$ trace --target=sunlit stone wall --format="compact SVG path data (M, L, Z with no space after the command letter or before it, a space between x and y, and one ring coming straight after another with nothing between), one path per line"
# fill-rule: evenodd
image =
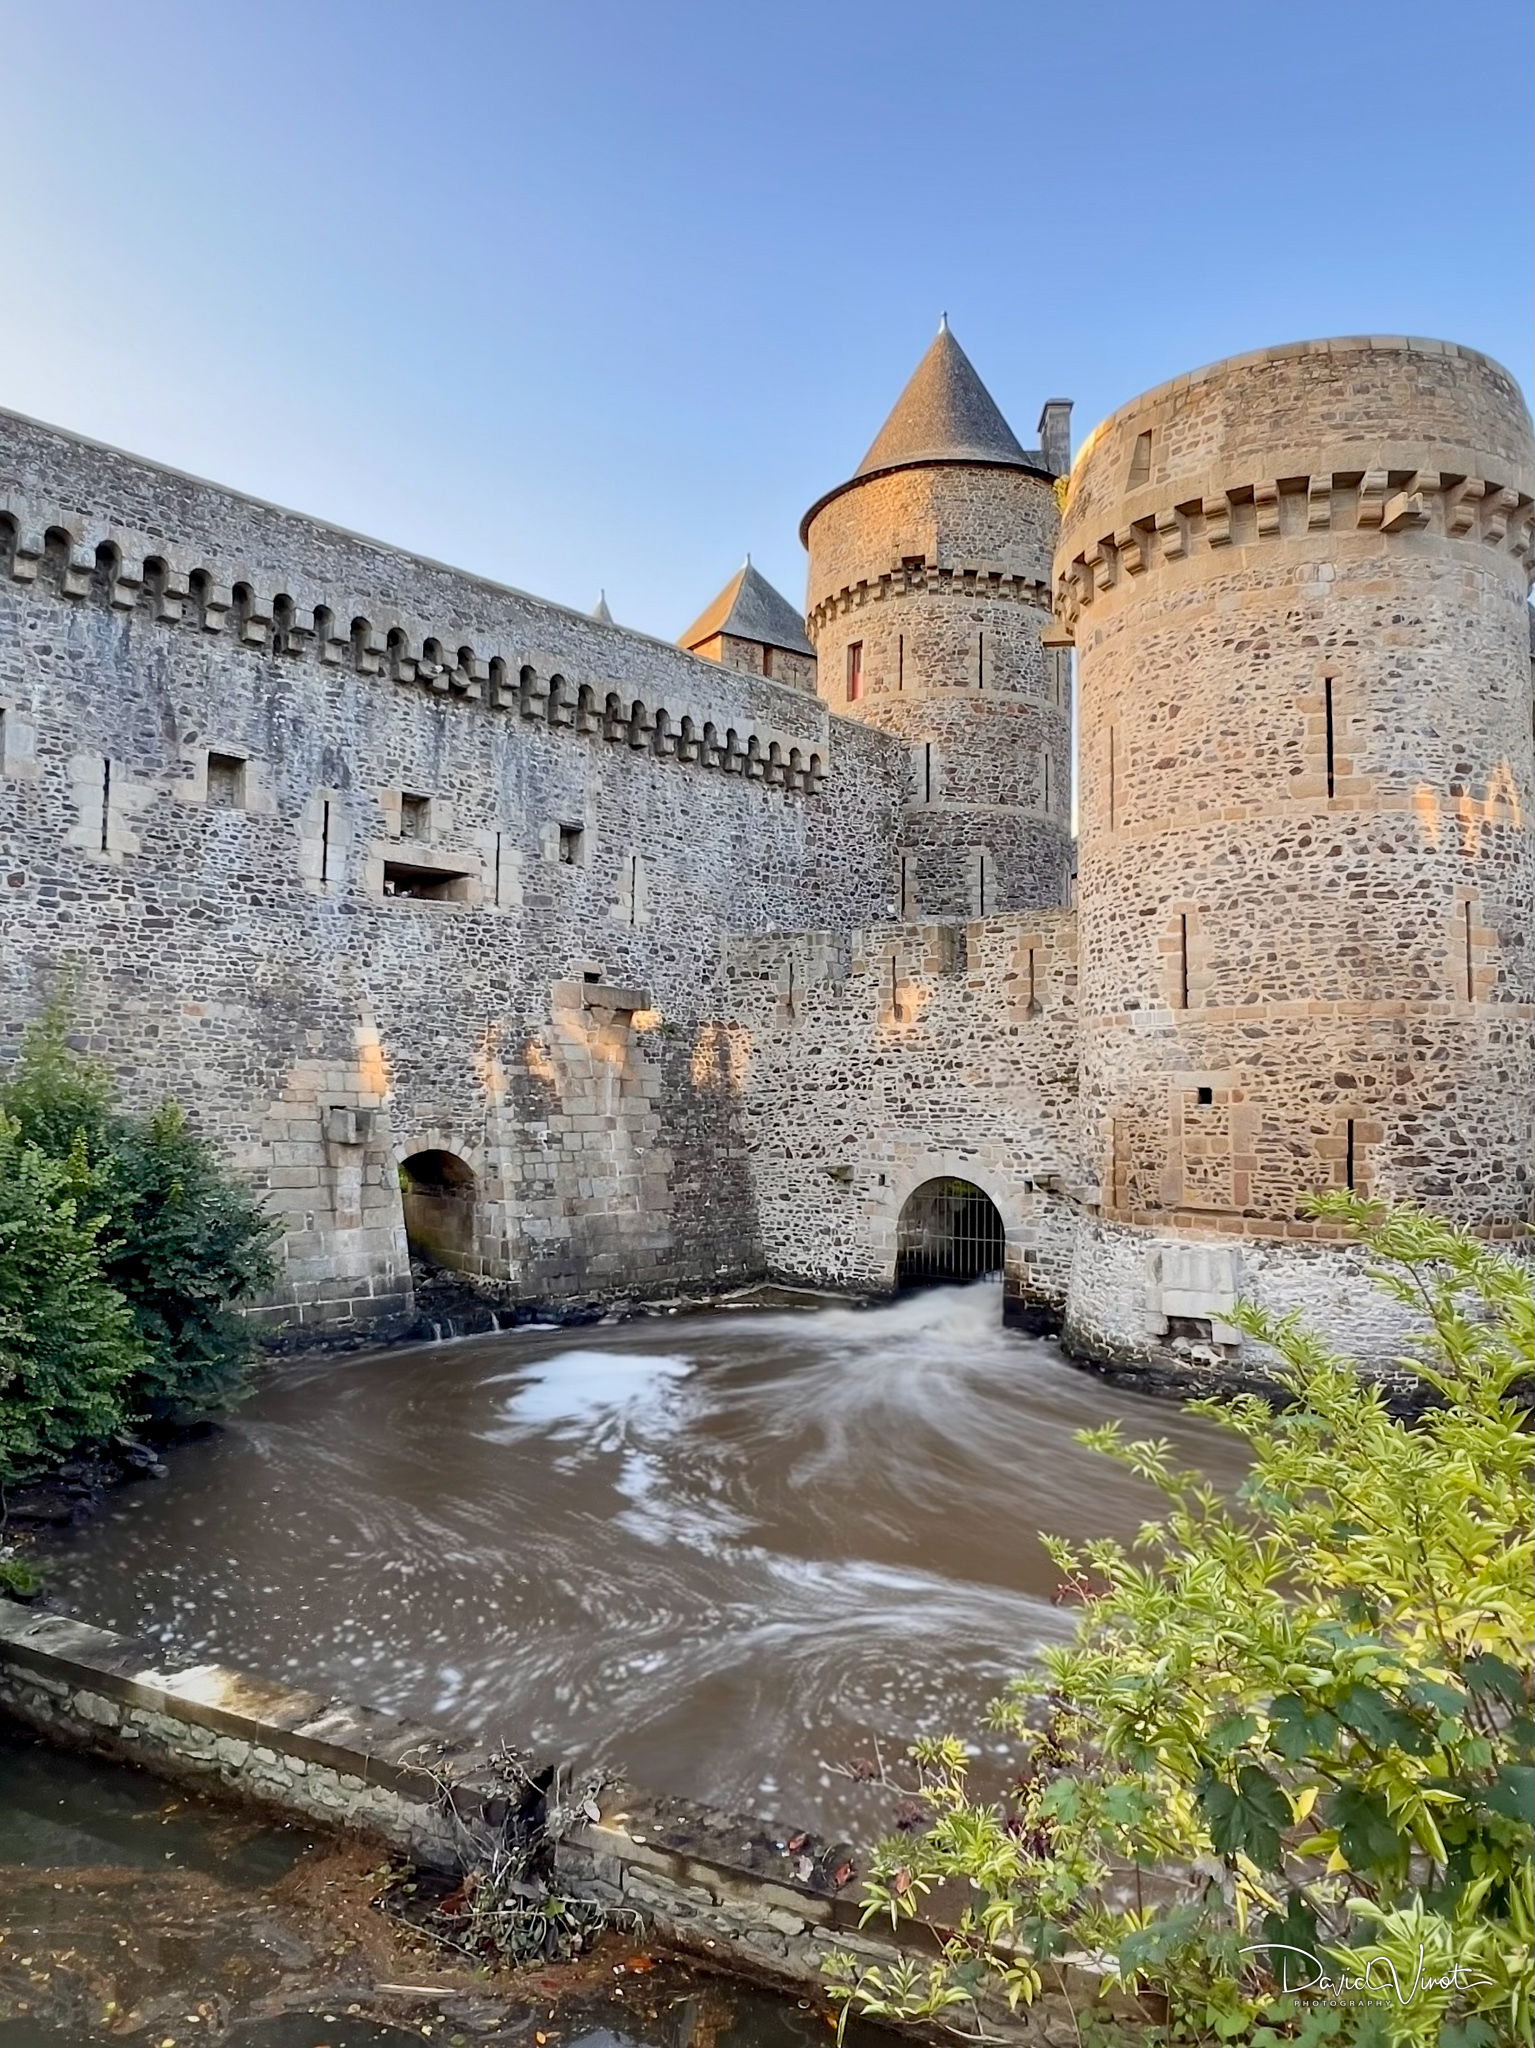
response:
M1058 1308L1064 1300L1076 1233L1076 933L1073 913L1056 910L949 925L887 925L846 935L825 932L731 942L731 997L739 1024L746 1135L767 1264L778 1275L830 1285L885 1290L895 1283L899 1216L912 1192L927 1180L952 1176L973 1182L995 1202L1007 1234L1007 1293L1016 1307Z
M82 1039L110 1063L130 1103L175 1095L267 1196L284 1224L285 1279L273 1316L324 1325L373 1323L405 1313L410 1295L398 1168L421 1152L448 1151L475 1176L467 1263L530 1298L590 1298L737 1282L761 1266L722 991L722 938L756 928L861 924L893 911L905 753L791 686L726 671L664 644L32 423L0 414L0 1050L56 989L66 991Z
M1356 1277L1296 1205L1318 1185L1418 1201L1497 1239L1530 1220L1535 1167L1535 857L1529 621L1532 455L1529 419L1513 379L1485 358L1447 344L1374 338L1296 345L1218 364L1138 398L1099 427L1076 461L1056 561L1057 613L1076 641L1079 710L1082 1147L1098 1198L1071 1289L1070 1332L1098 1354L1139 1356L1182 1332L1235 1356L1221 1310L1242 1290L1313 1308L1364 1297Z

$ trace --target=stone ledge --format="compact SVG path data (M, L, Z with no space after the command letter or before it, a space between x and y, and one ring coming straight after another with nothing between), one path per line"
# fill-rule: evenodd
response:
M507 1787L488 1766L487 1746L436 1728L209 1664L173 1669L154 1646L65 1616L37 1615L0 1597L0 1709L56 1740L144 1766L166 1777L387 1843L432 1868L457 1870L461 1840L441 1808L444 1787L458 1811L497 1822ZM832 1945L887 1965L903 1952L931 1959L946 1930L917 1920L899 1939L862 1927L850 1851L801 1834L781 1838L769 1824L680 1799L655 1799L620 1787L604 1797L598 1817L571 1828L556 1844L555 1876L570 1893L594 1899L650 1928L658 1940L720 1969L801 1994L823 1990L822 1959ZM1094 1973L1069 1963L1057 1968L1037 2004L1014 2015L987 2010L987 2032L995 2039L1050 2048L1080 2041L1076 2013L1091 2004L1111 2025L1121 2017Z

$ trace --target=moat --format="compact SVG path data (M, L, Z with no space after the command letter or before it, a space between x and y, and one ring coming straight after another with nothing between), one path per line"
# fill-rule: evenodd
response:
M1221 1480L1239 1469L1234 1441L1170 1405L1116 1390L1068 1363L1054 1345L1002 1329L996 1285L925 1292L884 1308L747 1306L423 1345L278 1365L216 1438L176 1452L168 1479L128 1487L52 1554L49 1585L76 1614L206 1657L562 1755L600 1758L651 1789L863 1834L877 1819L832 1765L926 1731L975 1728L980 1708L1035 1649L1070 1628L1039 1533L1132 1535L1154 1499L1073 1439L1075 1430L1118 1416L1130 1432L1163 1436Z

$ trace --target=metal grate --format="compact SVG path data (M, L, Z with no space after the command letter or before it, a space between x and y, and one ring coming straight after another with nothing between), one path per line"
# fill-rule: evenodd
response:
M967 1281L1002 1270L1005 1256L1005 1230L998 1210L982 1190L960 1178L937 1178L917 1187L903 1208L898 1227L896 1285L903 1288Z

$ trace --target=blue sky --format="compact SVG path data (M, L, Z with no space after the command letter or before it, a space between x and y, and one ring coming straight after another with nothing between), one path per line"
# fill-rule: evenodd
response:
M1488 350L1531 386L1531 20L1526 0L1290 0L1181 5L793 0L750 9L721 0L435 0L40 6L0 0L0 402L585 608L603 586L619 620L672 637L750 552L791 598L803 599L799 513L855 465L944 312L1023 439L1048 395L1074 397L1078 432L1140 389L1220 355L1302 336L1375 330L1440 335Z

